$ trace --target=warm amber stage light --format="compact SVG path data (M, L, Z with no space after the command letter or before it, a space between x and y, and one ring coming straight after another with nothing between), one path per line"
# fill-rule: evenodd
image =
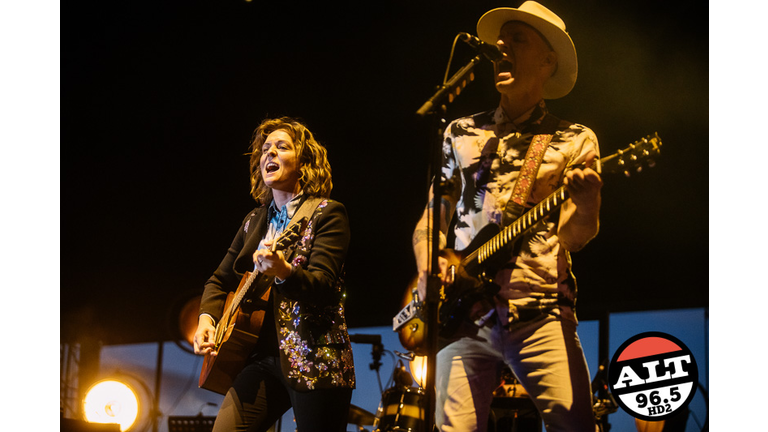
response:
M139 416L139 399L135 391L127 385L121 382L113 380L103 380L93 385L88 391L84 400L84 414L88 422L95 423L118 423L122 432L128 431L134 424Z
M410 369L415 381L422 389L425 385L427 364L427 357L423 356L415 356L410 362Z

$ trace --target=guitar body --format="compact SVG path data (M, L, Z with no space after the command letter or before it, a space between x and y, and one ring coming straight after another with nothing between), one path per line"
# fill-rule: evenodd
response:
M447 249L441 250L441 256L448 261L449 274L442 290L438 314L441 337L450 338L469 320L479 319L478 313L485 310L492 305L490 298L498 292L498 286L487 281L486 272L491 272L493 268L505 263L511 258L511 254L499 253L489 265L482 267L475 265L473 260L467 258L482 245L499 233L500 229L496 224L490 224L480 230L474 240L462 251ZM424 344L426 323L416 315L398 330L402 346L418 355L426 355ZM414 278L406 290L402 299L401 308L412 302L418 279Z
M226 394L237 374L242 370L248 357L255 347L263 324L271 288L274 278L258 273L246 272L235 292L229 292L224 307L222 317L216 327L214 339L216 356L209 355L205 356L199 380L199 387L221 394ZM271 251L284 250L299 239L299 233L305 229L308 218L304 217L284 230L272 245Z
M250 272L246 272L241 281L237 291L229 293L223 310L232 309L232 313L225 316L218 324L216 328L217 356L205 355L199 381L199 387L221 394L226 394L237 374L242 370L248 357L252 352L256 345L266 312L265 308L270 294L270 286L268 285L259 299L255 302L250 299L245 299L240 305L234 305L233 301L242 290L248 290L247 281L252 276Z
M410 319L406 325L400 329L398 336L401 343L404 348L415 353L417 355L427 355L424 351L425 323L417 316ZM401 304L401 308L411 303L414 299L414 291L417 285L418 277L416 277L411 282L405 292Z
M478 319L493 307L492 297L498 293L500 287L492 282L498 269L512 258L513 243L498 251L492 258L481 265L474 258L479 248L488 242L500 232L500 226L491 223L481 229L470 244L462 251L447 249L440 252L447 259L449 271L453 273L445 285L443 294L439 309L440 337L451 338L464 326L473 326L472 322Z

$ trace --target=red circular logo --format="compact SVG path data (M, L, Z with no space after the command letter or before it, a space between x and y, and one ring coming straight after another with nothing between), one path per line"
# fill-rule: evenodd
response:
M615 353L610 363L608 372L610 389L618 404L631 415L642 420L657 421L665 419L688 405L693 397L698 383L698 369L691 351L677 338L661 332L647 332L635 336L626 341Z

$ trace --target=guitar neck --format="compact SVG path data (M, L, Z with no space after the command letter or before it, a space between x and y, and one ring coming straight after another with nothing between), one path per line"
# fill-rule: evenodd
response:
M217 329L223 331L225 326L229 325L236 314L237 314L243 300L248 293L252 284L258 275L258 273L254 271L248 275L248 278L241 284L241 288L237 290L234 297L227 310L225 311Z
M249 276L242 288L242 289L237 292L235 297L232 303L233 307L233 311L240 307L240 305L243 299L248 293L252 284L258 275L258 272L254 271Z
M497 253L515 242L526 232L537 223L557 210L563 202L570 198L565 186L562 186L516 220L504 228L496 235L466 257L466 260L472 260L479 264L483 264Z
M565 186L562 186L492 238L467 256L464 260L465 265L482 265L490 259L498 252L515 242L519 237L542 219L556 210L569 196ZM611 155L600 159L599 163L603 173L609 173L620 172L627 176L630 176L630 168L635 168L639 173L642 169L641 162L647 162L650 167L654 165L652 158L657 157L660 151L661 140L657 133L655 133L635 142Z
M269 249L271 253L283 250L298 239L298 234L305 225L307 217L304 217L296 223L291 225L282 232L272 243ZM224 316L227 317L226 321L222 320L222 322L229 322L237 313L244 298L249 294L250 287L259 276L261 274L254 269L238 289L232 301L228 310L226 310ZM262 293L258 293L260 298Z

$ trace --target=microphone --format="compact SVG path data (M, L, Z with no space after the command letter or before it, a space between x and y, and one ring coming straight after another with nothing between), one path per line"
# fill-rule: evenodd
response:
M477 37L468 33L461 32L458 37L477 51L485 56L489 60L493 62L502 59L503 55L496 45L489 44L484 42Z
M393 378L395 383L403 387L410 387L413 383L413 379L410 373L406 370L402 360L398 360L398 365L393 374Z
M378 371L381 365L380 361L383 350L383 345L381 341L381 335L375 334L350 334L349 337L350 341L354 343L367 344L372 344L372 350L371 354L374 362L369 365L370 369Z

